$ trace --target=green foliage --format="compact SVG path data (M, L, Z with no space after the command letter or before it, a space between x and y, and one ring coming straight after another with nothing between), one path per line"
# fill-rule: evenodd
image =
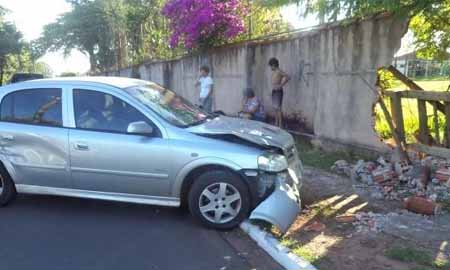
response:
M88 55L90 60L91 70L95 71L100 68L107 66L111 66L113 62L113 47L111 43L112 37L112 32L109 27L107 19L100 1L72 1L73 10L64 14L58 18L56 22L46 25L43 30L43 34L36 42L38 50L42 55L47 51L55 51L63 49L65 54L69 54L72 49L76 49Z
M325 269L320 264L329 259L325 256L320 256L310 247L305 246L303 245L298 241L290 237L284 237L280 239L280 244L290 249L295 255L299 256L305 260L316 266L321 269Z
M419 56L442 59L447 56L446 52L450 49L450 0L369 0L365 1L357 0L260 0L258 1L268 6L278 6L295 3L303 7L303 15L316 14L322 22L334 21L347 18L362 18L376 14L388 12L398 16L412 17L410 28L413 32L415 36L414 44L419 52Z
M59 17L56 22L49 24L44 27L43 35L36 42L40 52L63 50L67 54L74 49L78 50L88 55L90 60L91 72L104 71L111 68L119 69L125 66L141 62L145 59L151 59L167 57L173 53L167 46L168 32L163 18L160 14L163 0L82 0L71 0L72 10Z
M384 69L379 69L378 72L379 83L378 81L379 87L381 87L383 89L387 89L391 88L395 85L396 81L394 75L390 72Z
M410 24L410 28L414 34L415 40L415 45L418 50L418 56L430 59L448 59L449 55L448 51L450 47L450 0L443 0L438 4L429 6L425 9L420 11L417 15L413 17Z
M405 133L407 142L417 142L414 133L419 129L417 102L413 99L402 99L402 105ZM388 124L382 111L378 103L375 107L375 129L378 135L383 139L388 139L392 138L392 134ZM424 89L431 91L446 91L450 83L450 82L447 78L439 78L428 80L415 80L416 83ZM428 121L428 127L434 137L434 129L433 107L427 103ZM440 112L438 112L440 139L444 138L443 137L445 126L445 116ZM390 87L389 90L404 90L408 88L397 80L393 82L393 87ZM388 97L384 99L389 111L390 109L390 102Z
M8 10L0 6L0 86L5 82L9 80L14 73L23 72L27 72L40 73L48 76L52 73L50 68L45 64L40 62L36 63L38 56L33 48L33 44L29 44L22 40L22 33L18 31L14 23L5 21L4 16Z
M323 170L329 171L334 163L338 160L345 160L349 162L355 162L360 159L369 160L375 158L365 154L356 152L351 150L346 151L330 150L325 150L318 147L313 146L309 141L300 138L296 138L296 144L298 149L301 154L301 158L304 165L322 169Z
M6 63L4 66L4 73L3 78L4 82L9 81L13 74L18 73L35 73L42 74L46 77L50 77L54 74L52 70L45 62L36 62L36 60L32 58L32 53L31 55L30 47L24 45L21 51L15 54L11 54L6 57Z
M5 14L6 10L0 7L0 86L2 85L5 79L5 73L7 73L6 69L10 66L10 56L20 53L24 44L22 40L22 35L16 28L15 24L9 22L5 22L3 16Z
M442 0L369 0L365 1L355 0L259 0L260 3L269 6L277 6L295 3L296 4L304 7L304 15L313 14L317 14L322 21L335 21L341 18L364 17L383 12L388 12L400 15L414 15L442 4Z
M132 63L135 64L139 63L147 59L156 59L167 58L178 52L175 50L170 50L168 44L169 34L166 22L160 13L160 11L165 1L159 0L131 0L127 1L128 7L125 16L127 35L130 48L130 58Z
M450 262L448 260L442 259L436 259L435 261L434 259L433 266L436 267L438 269L450 269Z
M388 249L385 254L387 257L392 259L404 262L414 262L423 265L431 265L433 260L430 254L427 252L423 250L418 250L414 248L410 247L404 247L396 246Z
M59 17L56 21L45 26L42 36L37 40L33 42L33 54L36 58L50 51L64 50L67 55L73 48L89 56L91 69L92 72L104 71L110 69L115 69L153 59L167 59L186 52L185 48L169 48L169 37L168 24L160 12L166 0L67 0L72 6L72 10ZM251 28L252 38L287 30L289 29L287 23L283 22L278 7L267 7L256 4L251 4L250 13L245 20ZM227 42L249 39L248 32L233 40L228 40Z
M31 62L31 65L29 69L31 73L36 73L44 75L44 77L52 77L53 75L53 71L51 67L47 64L43 62L35 62L37 63Z
M7 55L12 54L19 53L23 45L22 40L22 34L18 31L13 23L7 22L0 22L0 60L5 58Z
M292 250L293 253L301 257L307 261L309 262L313 262L319 258L314 253L314 252L308 249L303 246L297 240L287 237L285 237L281 239L280 244Z
M74 77L78 75L77 73L73 72L64 72L60 74L59 77Z
M431 269L447 269L450 267L450 263L444 259L434 259L428 251L424 250L420 250L412 247L404 246L395 246L388 249L385 254L387 257L395 260L410 263L416 263L421 265L413 269L430 269L429 267L433 267Z
M279 7L267 7L257 4L253 4L250 9L247 20L247 24L248 32L251 32L251 36L243 34L239 39L248 38L246 37L254 38L264 36L289 30L289 25L283 19L281 15Z

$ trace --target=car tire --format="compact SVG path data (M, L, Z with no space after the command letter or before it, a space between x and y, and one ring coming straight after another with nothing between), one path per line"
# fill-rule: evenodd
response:
M0 206L5 206L15 198L16 194L15 184L14 183L9 175L9 174L4 167L0 165Z
M247 186L238 175L228 171L222 170L213 170L201 174L193 183L188 194L188 204L191 214L201 223L206 226L211 228L224 230L233 228L239 225L248 215L251 203L249 191Z

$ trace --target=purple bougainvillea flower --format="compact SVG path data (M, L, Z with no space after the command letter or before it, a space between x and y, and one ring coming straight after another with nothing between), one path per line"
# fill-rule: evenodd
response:
M164 7L162 11L163 15L169 19L169 23L171 30L170 46L175 47L182 43L188 49L199 47L224 40L233 38L245 31L244 22L243 18L247 13L246 5L240 0L169 0ZM201 44L207 41L208 44Z

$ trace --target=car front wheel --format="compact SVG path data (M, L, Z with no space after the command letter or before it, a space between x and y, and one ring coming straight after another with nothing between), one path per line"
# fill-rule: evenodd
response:
M230 229L238 225L247 217L250 209L250 201L248 188L245 183L241 180L239 176L227 171L217 170L202 173L194 182L190 190L188 197L190 211L195 218L205 225L217 229Z

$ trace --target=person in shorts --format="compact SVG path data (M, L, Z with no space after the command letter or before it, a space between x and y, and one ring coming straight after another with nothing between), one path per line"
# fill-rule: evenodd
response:
M199 100L201 108L207 112L212 112L212 101L213 85L213 81L209 74L210 70L208 66L202 66L200 69L200 76L195 85L200 87Z
M242 109L240 113L239 112L239 117L263 122L265 121L265 115L264 106L259 98L255 94L254 90L251 88L246 88L244 91L244 96Z
M290 79L289 75L283 71L279 67L279 62L277 58L271 58L268 64L272 71L271 77L272 93L272 105L275 112L275 125L279 127L283 127L282 111L283 95L284 95L283 88L287 83Z

